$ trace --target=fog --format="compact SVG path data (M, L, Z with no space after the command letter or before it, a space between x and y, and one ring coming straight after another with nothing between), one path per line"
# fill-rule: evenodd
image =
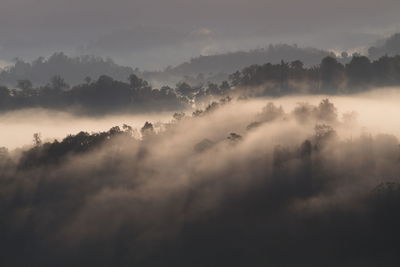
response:
M140 128L147 121L151 121L155 123L160 122L167 122L171 120L173 113L168 112L162 113L147 113L136 115L113 115L97 117L89 116L76 116L71 113L52 110L38 109L21 109L21 110L4 113L0 115L0 129L1 127L0 139L2 140L0 145L12 149L28 145L32 145L33 140L32 137L34 133L40 133L41 137L43 141L52 141L55 139L62 139L71 134L76 134L81 131L92 132L105 131L116 125L122 126L124 124L128 124L135 128Z
M218 0L0 0L0 267L344 267L400 267L400 39L399 0Z
M92 132L105 131L114 126L121 126L126 123L134 128L140 129L146 121L154 123L167 123L171 121L173 112L151 113L147 113L131 115L127 114L121 115L111 115L98 117L88 116L79 116L72 113L41 109L30 109L9 112L0 114L0 138L1 142L0 145L12 149L26 145L32 145L32 135L39 132L43 141L51 141L55 139L60 140L70 134L76 134L81 131ZM254 99L240 102L241 107L240 112L249 116L256 114L266 103L272 102L276 105L281 106L286 110L291 110L301 103L318 104L322 99L327 98L335 104L339 111L339 118L348 113L355 112L358 124L364 131L372 134L389 133L400 137L400 128L397 115L400 114L400 107L398 104L400 100L400 92L399 88L381 88L364 93L347 96L306 95L272 98ZM229 120L235 120L237 112L235 107ZM188 115L196 109L185 111ZM346 134L353 134L350 130Z
M111 129L101 133L73 135L59 142L45 143L37 141L29 147L9 151L0 149L0 265L6 266L266 266L375 266L382 263L386 266L397 266L400 215L396 212L400 206L399 128L395 116L400 109L395 105L400 95L395 89L380 90L366 94L342 97L302 96L269 99L221 100L210 105L175 115L161 114L99 118L81 118L61 113L51 114L47 111L11 113L2 117L3 129L24 130L27 134L21 136L21 144L8 143L15 146L30 142L32 132L43 131L42 136L65 135L80 127L91 130L102 129L124 123L139 127L137 131L128 127ZM166 121L162 123L141 125L146 121Z

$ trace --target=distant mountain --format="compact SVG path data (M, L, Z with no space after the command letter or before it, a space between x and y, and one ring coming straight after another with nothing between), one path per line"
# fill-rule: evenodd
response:
M171 84L185 77L185 82L193 84L207 81L220 82L228 77L228 75L238 70L251 65L258 64L262 65L268 62L274 64L280 63L282 61L289 62L297 60L301 61L308 67L318 65L324 57L328 56L337 57L331 52L309 47L300 47L296 45L280 44L275 45L270 45L266 48L250 50L251 51L241 51L205 56L201 56L193 58L186 62L174 67L170 67L161 72L144 72L142 77L154 83L161 81L165 84Z
M55 76L60 76L64 78L66 82L72 85L80 84L85 80L96 80L102 75L107 75L112 77L117 80L126 81L130 74L134 73L133 69L129 67L120 66L114 63L112 59L104 59L99 57L88 55L77 57L70 57L62 53L55 53L47 58L40 57L32 62L30 63L17 59L14 65L7 67L0 71L0 85L15 86L18 80L29 80L35 85L43 85L47 83Z
M389 38L379 41L377 45L369 48L368 53L369 57L373 59L376 59L382 56L386 55L390 56L399 55L400 53L400 33L396 33L389 37Z
M196 57L174 67L169 67L161 71L140 71L131 67L121 66L117 64L111 59L104 59L100 57L92 56L69 57L63 53L56 53L47 58L40 57L30 63L17 59L14 65L8 67L0 71L0 85L5 85L11 87L16 85L19 80L30 80L34 85L38 86L47 84L53 76L60 76L71 86L82 83L88 77L92 80L96 80L102 75L106 75L111 77L116 80L125 81L129 75L133 73L142 78L150 82L153 86L158 87L165 85L173 86L182 81L192 85L197 85L209 82L219 83L228 78L230 74L245 67L256 64L261 65L266 63L277 64L282 61L289 62L299 60L303 62L305 67L317 66L325 56L337 57L331 52L309 47L300 47L296 45L280 44L276 45L270 45L265 48L246 51L241 51L205 56ZM346 63L351 57L337 58L342 63Z
M263 64L267 62L274 64L281 62L281 60L288 62L298 60L302 61L306 66L310 66L319 64L322 58L333 55L333 53L319 49L307 47L307 48L300 47L296 45L280 44L276 45L271 45L266 48L247 51L242 51L206 56L202 56L192 59L188 62L181 64L170 70L171 73L178 73L186 75L191 75L199 73L220 73L218 72L230 73L247 66L254 64Z

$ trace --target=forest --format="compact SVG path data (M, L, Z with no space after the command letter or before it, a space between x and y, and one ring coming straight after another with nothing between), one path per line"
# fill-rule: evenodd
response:
M367 56L354 55L346 65L341 63L335 58L330 56L323 58L319 66L305 67L302 61L283 62L275 64L252 65L231 74L228 81L224 81L219 84L211 82L197 85L192 85L184 81L177 83L175 87L165 86L158 88L153 88L150 83L132 73L127 77L126 82L117 80L107 75L101 75L96 81L88 77L84 83L70 87L60 75L53 76L47 84L36 88L29 79L18 80L15 90L4 86L0 86L0 110L5 111L36 107L50 109L67 110L74 112L92 114L99 114L125 112L138 112L179 110L212 99L230 96L237 97L254 97L279 96L305 94L325 94L329 95L350 94L365 92L373 88L400 86L400 56L384 56L372 61Z
M0 0L0 267L400 267L400 0L200 0Z
M227 78L229 74L252 64L278 63L282 60L288 61L297 60L302 60L306 66L310 66L317 65L321 59L327 56L336 56L332 53L314 48L305 48L294 45L281 44L277 45L270 45L266 48L247 51L239 51L206 56L195 57L176 66L169 66L160 70L142 70L135 68L122 66L116 63L110 58L104 58L92 55L75 56L69 56L62 52L58 52L54 53L48 57L39 57L30 62L24 60L19 58L15 58L12 64L0 70L0 84L12 87L20 80L30 80L34 86L44 86L54 75L61 75L69 85L77 85L88 79L96 80L102 75L106 75L120 81L125 81L129 75L133 73L150 82L166 85L173 85L180 81L185 81L191 83L191 85L208 81L219 82ZM348 58L340 58L341 62L345 63Z
M357 123L357 117L351 112L340 117L338 108L329 99L322 99L319 104L300 103L288 111L270 101L259 108L252 101L227 99L217 101L191 114L175 113L169 122L161 124L146 123L137 129L125 124L103 132L71 134L60 140L42 141L40 134L35 134L31 146L14 150L0 149L0 243L1 266L100 266L361 266L397 266L400 215L396 212L400 207L399 163L400 159L399 140L394 135L386 134L371 135ZM352 136L345 135L350 129Z

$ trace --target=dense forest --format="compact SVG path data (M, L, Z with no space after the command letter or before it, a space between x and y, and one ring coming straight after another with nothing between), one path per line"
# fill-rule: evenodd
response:
M315 48L284 44L276 44L262 48L245 51L240 51L195 57L176 66L170 66L160 71L140 70L118 65L110 58L105 59L91 55L87 55L76 57L70 57L63 53L55 53L47 58L40 57L30 63L17 58L13 64L0 70L0 85L14 87L19 80L30 80L34 86L45 86L53 76L62 76L68 84L73 86L78 85L87 80L96 80L102 75L107 75L118 81L125 81L128 76L133 73L152 84L160 87L164 85L172 86L179 82L184 82L192 86L196 86L210 82L219 83L228 79L229 74L252 65L261 65L267 63L278 64L282 61L286 62L301 61L306 68L319 66L322 59L329 56L334 58L343 65L347 64L353 56L344 51L338 56L331 52ZM366 55L372 60L376 60L384 56L394 56L400 54L400 34L394 34L388 38L379 41L373 46L369 47Z
M44 86L54 76L62 76L68 84L77 85L88 79L96 80L102 75L106 75L120 81L125 81L128 76L133 73L150 82L155 84L172 85L182 81L192 85L208 82L221 82L227 78L229 73L253 64L261 64L267 62L278 63L282 60L289 61L300 59L308 66L317 65L321 59L326 56L335 56L335 54L312 48L301 48L295 45L271 45L267 48L248 51L243 51L192 58L189 62L186 62L174 67L168 67L161 71L142 71L128 67L124 67L117 64L110 58L105 59L89 55L77 57L70 57L63 53L55 53L47 58L40 57L31 62L26 62L20 59L16 58L14 63L0 71L0 84L12 87L20 80L30 80L34 86ZM343 57L342 62L348 59Z
M110 76L117 80L125 81L128 76L135 71L129 67L124 67L117 64L110 58L104 59L96 56L88 55L77 57L70 57L65 54L60 52L61 53L55 53L47 58L40 57L30 63L20 59L16 58L14 63L0 71L0 84L14 87L18 80L30 80L33 85L45 85L54 76L62 76L70 85L77 85L89 79L97 79L102 75Z
M400 267L400 0L199 0L0 0L0 267Z
M326 99L316 106L302 103L289 112L271 102L255 113L249 113L246 101L222 100L192 114L176 113L171 122L156 126L147 121L141 129L134 129L128 125L116 126L105 132L93 133L81 132L59 141L43 142L38 134L34 135L32 147L10 151L3 147L0 151L0 266L239 266L379 266L395 267L398 256L400 192L399 169L400 152L398 138L388 134L372 135L361 131L353 119L348 116L340 119L333 103ZM351 139L342 135L344 129L351 129L354 135Z
M70 88L63 78L59 76L54 76L47 85L35 89L29 80L20 80L17 85L17 89L10 90L6 87L0 87L0 110L11 110L21 108L30 108L39 107L53 109L63 109L78 112L90 113L100 115L104 113L115 112L127 112L177 110L183 107L183 103L171 88L167 87L163 87L160 89L152 89L148 83L132 73L129 77L129 83L118 81L108 76L104 75L100 76L96 81L87 80L87 82Z
M314 48L307 47L303 48L296 45L280 44L276 45L270 45L265 48L256 49L248 51L239 51L205 56L201 56L193 58L188 61L173 67L169 67L162 71L144 71L142 74L145 79L152 81L161 81L169 83L178 80L182 80L192 85L206 81L215 82L221 82L227 78L228 74L236 71L250 65L257 64L261 64L268 62L275 64L280 62L281 60L288 61L301 60L307 66L313 66L319 64L322 58L329 56L336 57L334 53ZM346 63L349 58L347 54L345 57L338 58L342 63Z
M0 110L4 111L17 109L38 107L54 109L64 109L95 114L101 114L109 112L128 112L178 110L184 107L210 100L210 98L218 98L228 96L246 97L279 96L294 94L345 94L362 92L374 88L400 85L400 56L384 56L372 62L367 56L354 55L348 63L344 65L332 56L325 57L318 66L305 67L302 61L283 62L276 64L252 65L230 75L228 80L219 84L210 82L194 86L184 82L180 82L173 88L165 85L159 89L155 89L146 81L134 74L130 74L127 82L115 80L109 76L103 75L94 81L88 78L85 83L70 87L61 76L53 76L49 83L44 86L34 88L30 80L19 80L16 89L10 89L6 87L0 87Z
M276 64L282 61L289 62L297 60L302 61L305 67L309 67L316 66L320 63L322 59L328 56L336 58L340 63L345 64L351 60L352 55L345 51L339 52L339 56L332 52L325 50L309 47L302 47L297 45L281 44L271 45L264 48L255 49L248 51L240 51L204 56L195 57L186 62L174 67L170 67L161 72L144 72L143 74L146 79L155 79L157 75L165 79L169 76L175 76L179 77L190 76L195 77L200 74L207 76L212 77L218 74L226 74L231 73L248 66L256 64L260 65L268 62L272 64ZM366 55L372 59L377 59L385 55L392 56L400 54L400 33L392 35L385 39L380 40L374 45L369 47Z
M281 64L275 64L253 65L232 74L230 78L232 85L240 88L247 87L251 88L256 87L261 87L261 94L268 95L283 95L293 93L309 93L330 94L353 93L364 91L373 87L396 86L400 84L400 56L398 55L392 57L384 56L376 60L372 61L367 56L354 55L350 61L345 66L332 57L325 57L317 67L305 68L301 61L295 61L288 63L282 61Z

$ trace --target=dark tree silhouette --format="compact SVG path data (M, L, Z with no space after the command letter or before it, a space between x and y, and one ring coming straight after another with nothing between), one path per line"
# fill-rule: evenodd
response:
M330 93L336 93L344 79L344 66L335 59L336 58L331 57L327 57L322 60L322 61L320 65L320 70L321 82L322 90L326 90Z

